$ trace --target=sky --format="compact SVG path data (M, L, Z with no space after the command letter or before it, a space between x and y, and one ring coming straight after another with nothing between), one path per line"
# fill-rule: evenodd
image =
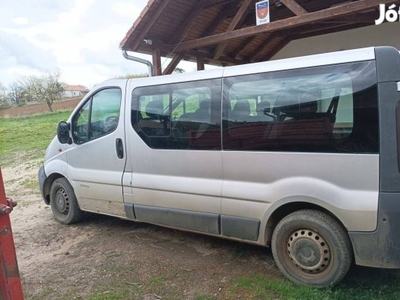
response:
M0 83L7 87L12 83L29 76L39 76L49 72L61 71L61 81L70 84L79 84L91 88L97 83L107 79L130 74L139 74L147 72L147 66L127 60L123 57L119 45L147 3L147 0L15 0L0 0ZM150 56L136 54L135 55L152 61Z

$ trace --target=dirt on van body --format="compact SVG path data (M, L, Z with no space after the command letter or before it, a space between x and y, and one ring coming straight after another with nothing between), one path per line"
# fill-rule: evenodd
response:
M100 299L200 299L242 299L246 297L231 290L233 278L268 275L279 280L283 278L274 263L269 249L192 233L178 231L101 215L87 214L82 222L70 226L60 224L53 219L51 208L45 204L41 198L37 184L37 171L42 161L37 160L26 162L17 160L14 165L2 169L7 195L18 201L18 205L11 214L12 225L20 274L26 299L86 299L94 295L111 295Z

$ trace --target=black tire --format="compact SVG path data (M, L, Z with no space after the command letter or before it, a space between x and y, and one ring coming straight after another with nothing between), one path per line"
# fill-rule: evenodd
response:
M273 256L277 265L284 275L296 284L312 286L318 288L322 288L332 286L341 281L347 273L352 263L353 254L351 244L347 233L343 227L332 217L322 212L314 210L301 210L288 215L279 222L273 233L271 244Z
M50 203L53 214L55 219L59 222L63 224L71 224L77 222L82 219L83 213L78 205L74 191L72 187L69 183L65 178L58 178L52 183L50 193Z

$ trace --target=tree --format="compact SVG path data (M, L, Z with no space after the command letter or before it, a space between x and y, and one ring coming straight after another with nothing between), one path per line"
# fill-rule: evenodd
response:
M0 100L4 100L6 95L6 89L2 83L0 81Z
M9 85L9 90L7 94L7 98L8 102L12 105L20 105L24 103L24 95L25 86L22 82L18 81L20 82L15 82Z
M176 73L185 73L185 70L182 68L176 67L173 72Z
M59 81L60 73L58 70L54 72L46 74L40 77L34 76L28 77L26 80L26 87L24 95L27 101L31 102L46 102L48 106L50 111L52 111L52 105L54 101L61 99L61 93L63 90L63 86Z
M7 101L6 89L5 88L3 84L1 82L0 85L0 109L9 106L9 105Z

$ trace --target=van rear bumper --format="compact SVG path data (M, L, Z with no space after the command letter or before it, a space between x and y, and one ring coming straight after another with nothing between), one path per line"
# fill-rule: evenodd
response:
M45 194L44 187L47 177L45 173L44 166L42 166L39 168L38 175L39 186L42 196L42 197L45 203L48 205L49 203L46 199Z
M353 246L356 264L364 266L381 268L396 269L400 269L400 193L381 193L379 199L378 219L376 232L348 232Z

